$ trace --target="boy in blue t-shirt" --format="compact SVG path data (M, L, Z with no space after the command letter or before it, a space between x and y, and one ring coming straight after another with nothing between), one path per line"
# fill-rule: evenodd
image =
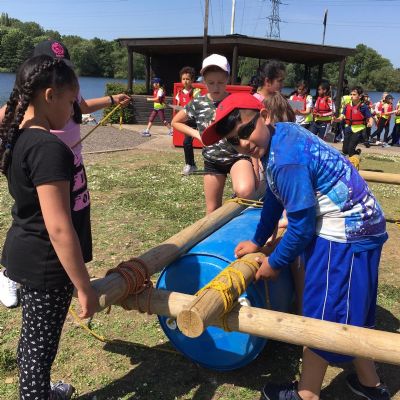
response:
M259 251L273 232L284 209L287 213L288 225L287 232L271 255L264 259L256 275L256 279L273 279L299 255L303 255L305 263L305 282L303 302L303 314L308 317L363 327L374 327L379 263L382 247L387 238L384 215L378 203L365 182L354 167L335 149L308 131L293 123L279 123L280 117L289 107L287 100L277 93L264 102L265 108L249 94L237 93L225 98L217 108L215 122L204 131L202 138L206 146L224 137L242 153L262 158L267 181L267 186L261 218L252 240L240 243L235 250L236 257ZM302 374L298 384L280 385L267 384L262 391L265 400L318 400L326 369L330 362L349 361L351 357L304 347ZM378 376L373 361L359 358L352 359L357 373L348 376L347 383L352 391L368 399L390 399L390 394Z

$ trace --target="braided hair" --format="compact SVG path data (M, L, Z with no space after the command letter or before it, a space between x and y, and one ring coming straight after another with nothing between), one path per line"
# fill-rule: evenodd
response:
M18 70L13 90L7 103L4 119L0 127L0 171L5 175L11 160L13 149L21 132L19 127L24 117L25 112L32 100L37 94L41 90L49 88L78 87L77 77L71 68L66 65L63 61L49 56L42 55L31 58L24 62Z

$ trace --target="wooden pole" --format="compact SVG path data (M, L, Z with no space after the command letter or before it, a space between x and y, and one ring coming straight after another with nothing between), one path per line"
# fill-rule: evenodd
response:
M398 185L400 185L400 174L386 173L370 171L360 170L359 172L362 177L367 181L371 182L382 183Z
M203 60L207 57L208 51L208 25L209 5L209 0L205 0L205 10L204 23L203 42Z
M132 92L133 86L132 84L133 80L133 52L132 48L128 46L128 83L127 88L130 94Z
M221 292L211 287L197 295L187 308L183 310L178 314L177 323L180 330L187 336L193 338L200 336L204 331L216 317L226 314L226 305L223 299ZM255 259L258 257L264 257L263 253L254 253L245 256L229 266L243 276L244 284L242 288L239 276L234 273L230 275L232 279L232 285L227 275L222 274L224 271L211 281L210 283L226 288L227 296L235 300L244 292L247 287L254 279L259 266ZM256 266L254 267L245 262L247 261Z
M232 63L231 80L231 84L237 84L238 74L238 46L236 43L233 48Z
M159 271L185 253L192 247L218 229L243 211L248 206L239 204L235 202L226 202L223 206L184 229L157 246L137 257L147 265L149 274L151 275ZM127 288L127 281L119 274L113 273L101 279L100 285L97 280L93 285L99 294L99 301L100 307L99 311L119 302ZM254 198L260 198L265 191L265 185L261 183ZM135 276L130 274L134 282L135 282Z
M178 314L177 321L178 327L186 336L194 338L200 336L210 323L227 312L224 297L219 290L212 287L213 286L226 288L226 296L234 301L245 291L247 287L255 278L256 273L259 267L256 258L263 258L270 255L282 237L285 230L280 228L273 246L265 247L265 251L262 253L249 254L229 265L233 269L243 276L244 286L242 289L238 278L240 276L233 272L228 276L222 272L210 282L211 286L199 293L189 305Z
M352 356L366 358L391 364L400 365L400 334L392 333L330 322L258 308L238 305L226 317L226 325L230 330L285 342L319 349ZM163 290L152 289L151 294L146 291L137 297L131 296L124 303L128 309L136 309L147 310L150 304L150 313L176 318L181 311L194 300L194 296L180 293ZM212 321L212 325L222 327L220 317Z
M342 95L343 87L344 74L345 72L346 59L345 57L340 61L339 68L339 75L338 80L336 97L335 102L336 111L335 115L340 115L341 110L340 108Z

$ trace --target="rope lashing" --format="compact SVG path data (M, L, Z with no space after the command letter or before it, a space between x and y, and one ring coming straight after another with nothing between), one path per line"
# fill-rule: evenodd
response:
M139 258L133 258L129 260L122 262L115 268L111 269L106 272L106 276L112 273L119 273L126 282L126 289L120 301L121 306L125 309L129 309L124 302L129 296L134 295L135 297L138 312L152 314L150 305L153 283L151 280L146 263ZM147 301L147 310L141 311L138 300L138 295L146 290L148 290Z
M244 276L242 272L234 268L235 263L241 263L247 265L253 272L255 274L259 268L259 264L257 262L244 259L240 259L233 262L212 280L195 294L195 296L199 296L204 291L208 289L215 289L221 297L224 305L224 309L221 316L223 326L224 330L229 331L224 316L232 309L235 304L235 290L238 298L246 289L246 284ZM221 278L225 278L227 282L222 281Z
M261 201L254 200L236 197L235 198L229 199L224 202L227 203L232 202L251 207L262 208L263 206L263 202Z
M360 160L359 156L355 155L354 155L350 157L349 156L349 160L352 165L358 170L359 170L360 164Z

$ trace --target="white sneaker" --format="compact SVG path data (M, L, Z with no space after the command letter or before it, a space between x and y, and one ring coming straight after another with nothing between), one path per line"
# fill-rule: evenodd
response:
M173 129L171 128L168 132L169 137L170 136L173 136Z
M151 133L149 131L145 130L141 133L142 138L143 137L150 137L151 135Z
M6 307L11 308L18 306L18 287L17 283L8 278L4 273L5 269L0 272L0 300L2 304Z
M183 169L182 174L185 175L190 175L192 173L197 171L197 168L194 164L194 166L187 164L186 164Z

